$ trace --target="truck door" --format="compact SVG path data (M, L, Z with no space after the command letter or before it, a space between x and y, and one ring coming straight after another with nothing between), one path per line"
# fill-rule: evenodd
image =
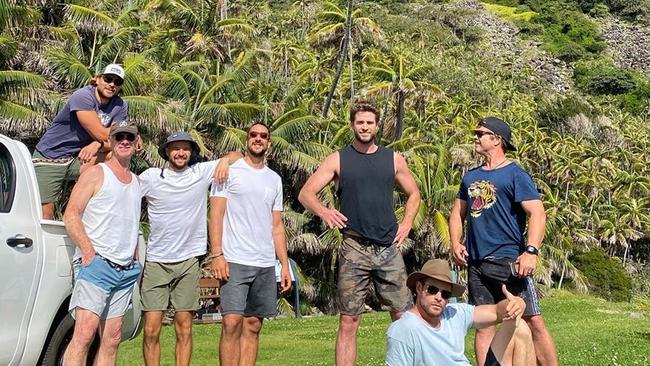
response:
M11 365L19 363L25 346L29 322L34 304L38 281L42 265L41 255L42 247L39 242L40 224L40 205L36 200L40 201L38 192L35 192L35 176L27 147L0 134L0 279L0 337L0 365Z

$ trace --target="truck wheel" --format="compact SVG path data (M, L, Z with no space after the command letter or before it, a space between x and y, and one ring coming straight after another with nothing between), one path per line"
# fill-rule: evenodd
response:
M75 322L70 314L66 314L66 316L57 324L55 329L48 341L46 347L40 366L63 366L63 357L68 345L72 338ZM87 360L87 365L91 366L99 347L99 340L97 336L89 348Z

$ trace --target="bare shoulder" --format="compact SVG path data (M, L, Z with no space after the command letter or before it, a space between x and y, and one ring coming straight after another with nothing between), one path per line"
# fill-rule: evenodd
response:
M401 170L407 168L407 165L406 160L403 156L403 155L396 151L394 151L393 154L394 160L394 164L396 172Z
M338 173L340 169L340 156L339 151L335 151L326 157L323 161L319 169L323 169L338 174Z
M102 167L98 164L85 170L80 176L75 186L79 185L96 187L101 185L103 183L104 173Z

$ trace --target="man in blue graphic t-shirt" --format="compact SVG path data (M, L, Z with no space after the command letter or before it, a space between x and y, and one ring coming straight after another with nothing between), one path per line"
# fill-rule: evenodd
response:
M39 141L32 156L39 188L44 219L52 219L54 215L54 202L58 200L66 180L76 180L80 173L80 168L85 164L93 163L102 152L110 152L109 131L112 123L127 120L127 103L118 96L125 77L124 69L120 65L110 64L86 86L74 92L53 120L51 125Z
M494 304L503 299L500 285L505 284L512 293L526 299L524 318L531 329L538 359L541 365L557 365L557 355L554 343L542 319L532 276L534 272L545 229L545 212L540 196L529 174L516 164L505 157L506 151L516 151L512 141L510 127L503 121L493 116L482 120L474 131L474 144L476 152L485 158L485 164L467 172L463 178L449 220L452 258L459 265L468 265L468 280L469 300L472 305ZM475 342L477 365L483 365L495 332L495 326L477 330ZM465 246L461 241L464 220L466 224Z

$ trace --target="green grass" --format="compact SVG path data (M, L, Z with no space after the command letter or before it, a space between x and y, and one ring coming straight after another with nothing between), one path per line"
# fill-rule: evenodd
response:
M567 292L556 292L542 301L545 321L557 344L560 364L564 366L577 365L650 365L650 302L620 303L611 303L591 297L573 295ZM333 365L334 347L338 318L330 316L315 318L266 320L263 328L257 365ZM358 340L358 365L382 365L385 348L385 332L389 324L389 317L387 313L364 314ZM194 340L193 365L216 365L218 357L218 344L220 325L194 325ZM118 365L142 365L141 345L142 335L136 339L122 344L118 357ZM162 365L173 365L174 332L172 327L164 327L162 337ZM466 337L466 353L473 363L473 332Z
M532 18L538 14L532 11L517 13L517 8L497 4L489 3L481 3L485 8L488 11L493 14L510 21L521 21L530 22Z

